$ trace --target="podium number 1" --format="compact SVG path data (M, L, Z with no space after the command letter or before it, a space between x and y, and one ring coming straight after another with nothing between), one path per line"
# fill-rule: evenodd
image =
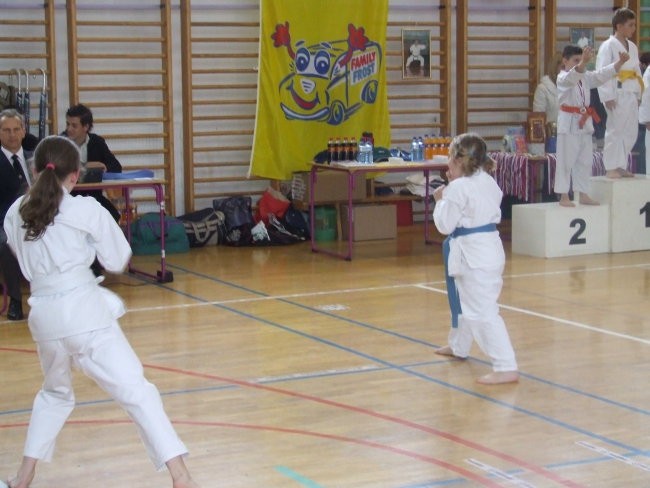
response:
M645 213L645 226L646 228L650 227L650 202L646 202L646 204L641 208L639 213L641 214Z
M576 218L571 221L570 226L571 228L578 227L577 231L574 233L569 242L569 245L573 245L586 244L586 238L581 237L584 232L586 228L586 221L581 218Z

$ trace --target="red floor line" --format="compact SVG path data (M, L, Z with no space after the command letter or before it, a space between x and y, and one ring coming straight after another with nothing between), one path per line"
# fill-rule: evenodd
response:
M430 427L407 420L395 417L370 410L314 396L274 387L205 373L199 373L170 367L151 365L145 365L145 367L162 371L185 374L190 376L211 379L248 388L254 388L303 399L363 414L436 435L451 441L491 455L529 470L564 486L572 488L585 488L570 480L565 479L541 467L529 463L516 457L498 451L452 434Z
M225 383L263 390L307 400L381 419L386 421L426 432L485 453L517 465L521 468L527 469L559 484L571 488L585 488L571 480L567 480L541 467L529 463L514 456L500 452L464 438L424 425L407 420L366 409L310 395L295 392L275 387L205 373L201 373L170 367L147 364L143 364L147 368L195 377L220 381ZM36 353L34 350L7 348L0 348L0 351Z
M415 459L447 469L464 477L480 483L484 486L492 488L502 488L499 484L489 479L476 474L471 471L461 467L433 457L422 455L418 453L371 441L333 434L329 434L299 429L260 425L222 422L179 420L173 420L173 424L195 426L229 428L276 432L288 434L308 436L360 445L390 452ZM131 420L74 420L66 423L72 425L91 425L114 424L132 424Z

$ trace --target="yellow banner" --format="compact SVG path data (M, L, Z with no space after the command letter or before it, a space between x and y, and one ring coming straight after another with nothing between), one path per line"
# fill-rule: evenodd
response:
M261 0L261 18L258 90L256 122L250 168L251 175L273 179L288 180L294 171L305 171L317 153L326 149L329 138L360 138L362 132L372 132L377 146L390 147L390 133L385 68L385 43L389 0Z

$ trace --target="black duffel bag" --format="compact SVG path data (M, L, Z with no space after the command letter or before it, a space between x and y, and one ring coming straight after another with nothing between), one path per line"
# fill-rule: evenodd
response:
M224 243L226 233L225 216L223 212L215 210L212 208L205 208L176 217L183 223L191 247L202 247L206 245L215 245Z

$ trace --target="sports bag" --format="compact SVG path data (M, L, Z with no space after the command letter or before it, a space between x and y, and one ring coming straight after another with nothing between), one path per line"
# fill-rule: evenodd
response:
M192 212L177 217L184 225L186 234L188 238L190 247L202 247L206 245L216 245L224 242L226 233L225 216L223 212L214 210L213 208L206 208Z
M141 216L131 224L131 247L134 255L152 255L161 253L161 236L160 213L156 212L150 212ZM164 216L164 225L165 249L166 254L189 252L189 243L183 223L176 218L169 216Z
M213 200L213 209L223 212L225 216L225 220L228 232L235 228L247 225L251 227L255 224L252 212L252 199L248 196L235 196Z

